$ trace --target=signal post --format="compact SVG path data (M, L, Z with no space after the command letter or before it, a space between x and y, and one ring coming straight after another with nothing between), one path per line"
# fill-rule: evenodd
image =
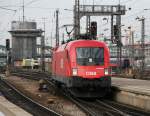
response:
M10 69L11 61L11 57L10 53L11 55L10 50L10 39L6 39L6 51L7 55L6 64L7 62L6 68L6 72L5 73L7 77L10 75Z

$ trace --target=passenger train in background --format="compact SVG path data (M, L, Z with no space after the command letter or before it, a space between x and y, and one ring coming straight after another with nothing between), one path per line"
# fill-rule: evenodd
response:
M55 82L60 85L67 88L71 93L72 94L77 97L85 97L89 98L92 97L104 97L109 91L110 93L111 85L111 70L109 66L110 64L110 56L108 47L106 46L104 42L102 42L95 40L74 40L62 45L61 45L53 51L52 64L52 77Z

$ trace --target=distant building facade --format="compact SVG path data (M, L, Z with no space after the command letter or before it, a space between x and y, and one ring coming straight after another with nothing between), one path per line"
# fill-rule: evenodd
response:
M141 60L142 56L141 57L142 53L141 44L135 44L134 46L130 45L123 46L122 49L122 62L123 60L128 58L130 61L132 66L133 65L138 66L138 68L141 64ZM149 68L150 64L150 43L146 43L148 44L145 44L145 66L148 66ZM115 45L109 45L111 57L112 62L116 62L117 64L117 46Z

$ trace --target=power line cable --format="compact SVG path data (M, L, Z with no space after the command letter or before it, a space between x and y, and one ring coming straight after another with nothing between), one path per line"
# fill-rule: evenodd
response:
M144 10L141 10L133 14L127 16L122 19L125 20L134 16L136 16L144 12Z
M53 10L57 8L50 8L46 7L48 8L44 7L25 7L27 8L31 8L35 9L33 8L37 9L50 10L50 9Z
M31 5L31 4L36 2L41 0L31 0L31 1L25 4L25 6Z
M16 12L16 10L11 9L3 7L0 6L0 9L8 10Z
M33 3L38 1L40 0L33 0L29 2L24 5L24 7L25 7L32 4ZM22 9L22 6L18 6L16 7L21 7L16 11L20 11L18 10Z
M119 2L122 4L127 3L125 4L133 2L135 0L127 0Z

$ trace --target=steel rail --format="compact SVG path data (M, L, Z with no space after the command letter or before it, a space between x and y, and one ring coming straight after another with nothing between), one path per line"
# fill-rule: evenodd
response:
M40 75L37 75L35 76L35 75L31 75L31 74L25 74L25 73L10 73L16 76L21 76L21 77L24 77L28 79L32 79L32 80L39 80L43 78L40 77ZM44 78L43 79L44 79Z
M40 116L42 115L47 116L62 116L62 115L50 109L49 109L33 100L26 96L14 87L9 83L4 80L5 79L0 79L1 87L3 83L3 86L7 86L5 87L8 88L10 91L11 89L11 93L13 90L13 92L17 97L18 95L20 99L21 96L21 100L22 99L32 106L33 109L39 112L36 113L42 113L40 114L35 114L33 115Z
M112 101L108 100L102 100L102 102L103 102L109 106L110 106L121 111L125 112L125 113L130 115L133 116L149 116L150 114L150 112L147 112L141 109L133 107L134 106L130 106L128 105L127 107L127 105Z
M116 115L116 111L112 110L107 110L109 109L102 108L98 111L99 110L96 110L100 108L94 104L96 102L91 102L91 103L87 101L83 100L79 98L74 97L71 95L70 95L68 91L65 91L68 89L61 89L57 87L56 86L52 81L48 80L46 81L55 88L58 92L62 94L68 99L75 104L89 116L117 116ZM112 114L112 112L115 113L115 115ZM96 108L92 108L95 106ZM105 109L105 111L103 110ZM118 115L118 112L117 113Z
M85 106L82 104L81 104L79 100L78 101L76 97L76 99L72 97L69 95L67 95L69 94L63 91L65 90L61 89L60 89L57 87L56 86L51 80L47 80L46 78L46 82L50 85L48 86L52 86L56 89L67 98L74 103L80 108L87 114L90 116L96 116L95 113L96 112L91 111L91 110L86 108L86 106ZM18 76L22 76L28 79L37 80L39 80L43 78L41 77L37 77L37 73L38 74L37 72L34 76L32 72L32 75L31 72L27 74L25 73L27 72L21 72L23 71L15 73L14 72L11 74ZM44 77L43 79L45 79Z
M129 116L131 115L127 114L124 112L110 105L109 105L102 101L98 100L96 100L99 104L105 106L105 107L113 110L117 112L122 116Z
M103 105L103 110L104 108L107 109L105 112L106 113L101 116L105 116L103 115L112 116L116 116L115 113L119 114L121 116L148 116L146 115L144 114L146 114L150 115L150 113L140 112L142 111L136 112L138 111L130 107L126 106L126 107L121 104L120 105L115 102L113 102L112 101L112 105L110 105L111 103L108 103L108 100L103 100L101 101L97 99L96 102L97 100L97 104L98 106L98 103L101 108ZM84 101L80 99L76 98L73 97L69 95L68 91L64 91L66 90L66 88L62 90L58 87L56 87L56 85L52 82L51 78L49 78L41 76L41 77L39 75L38 79L37 78L38 73L37 71L35 75L35 72L34 75L29 73L27 74L21 75L24 76L25 76L30 79L34 79L35 77L38 81L39 79L43 78L41 79L45 79L48 83L54 87L61 93L65 96L71 101L74 103L86 113L91 116L97 116L95 112L94 113L93 109L87 108L87 104L86 106L84 102L83 104ZM116 108L113 104L116 104L117 106ZM95 107L99 108L96 105L95 103L95 106ZM91 107L94 106L94 105L91 104ZM122 107L123 107L123 109L119 108ZM32 77L35 76L34 78ZM142 115L143 113L144 115Z
M91 111L93 110L87 109L86 105L84 105L80 99L72 97L69 93L67 93L69 92L64 89L60 89L59 87L55 87L57 86L52 82L53 81L47 80L48 84L54 87L57 91L63 95L68 99L75 104L83 111L89 116L96 116L95 113L96 112Z
M100 104L96 101L92 102L84 101L82 102L86 102L84 103L88 105L86 106L90 106L92 110L94 110L96 113L97 111L97 114L93 116L100 116L98 115L105 116L125 116L127 115L123 115L117 112L116 110L112 109L109 108L105 106ZM93 109L93 108L94 108L95 109Z

